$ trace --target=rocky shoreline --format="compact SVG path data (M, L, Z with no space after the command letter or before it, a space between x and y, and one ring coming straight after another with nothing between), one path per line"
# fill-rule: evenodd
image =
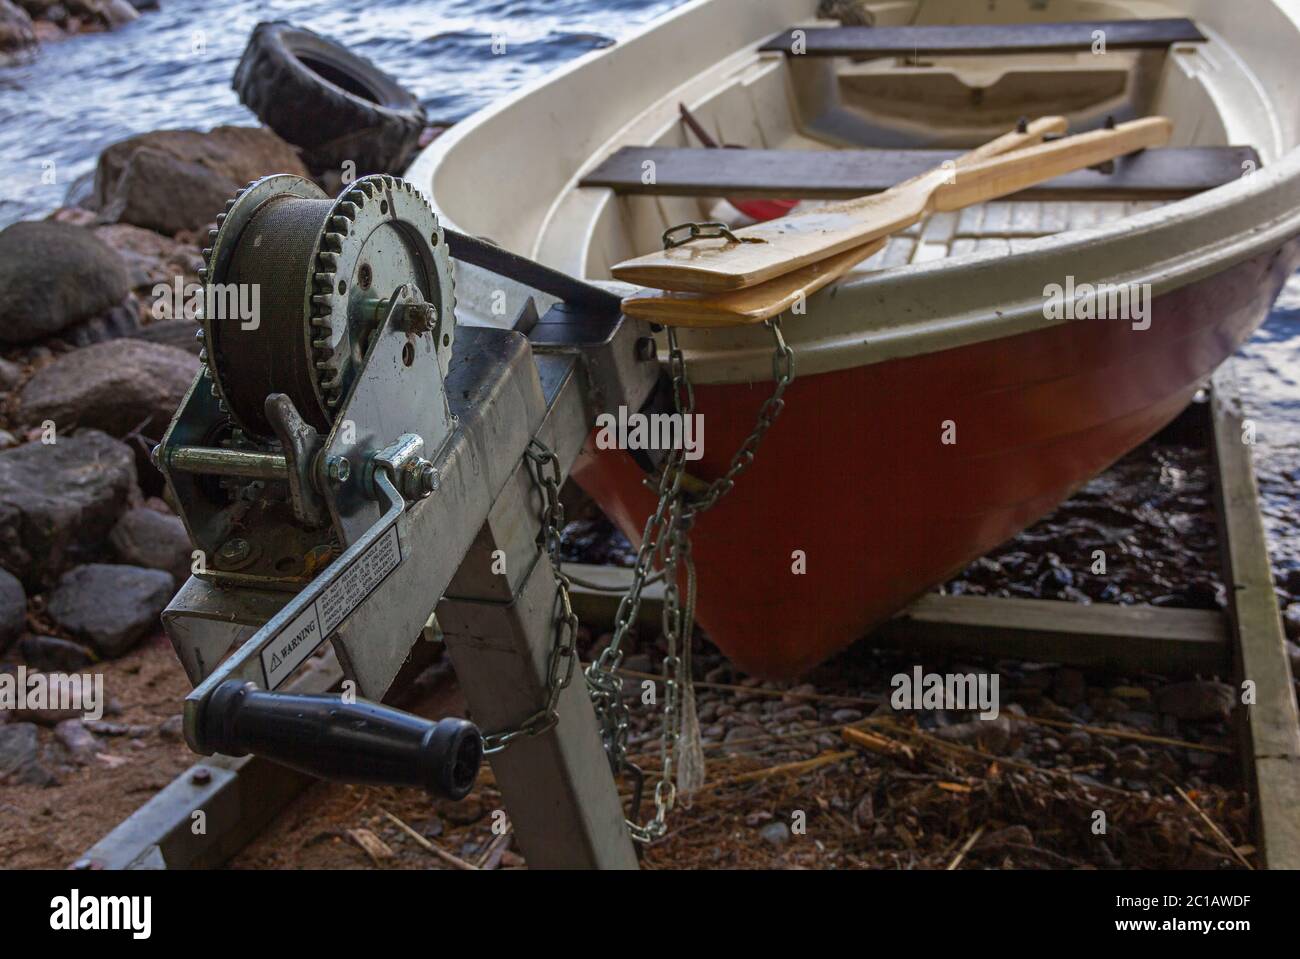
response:
M68 36L116 29L138 18L143 11L158 9L158 0L48 0L0 0L0 56L30 54L40 43L55 42Z
M18 222L0 232L0 670L97 671L160 631L159 614L191 572L191 543L181 520L163 498L163 483L148 459L199 369L198 323L177 290L194 289L202 262L200 244L224 203L249 181L271 173L310 175L294 148L265 128L219 127L209 132L163 131L129 138L102 152L91 188L44 220ZM59 712L0 709L0 782L55 785L102 734Z

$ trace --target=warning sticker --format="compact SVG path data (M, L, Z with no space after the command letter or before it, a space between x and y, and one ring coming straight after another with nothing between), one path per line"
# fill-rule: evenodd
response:
M338 627L403 560L396 526L392 526L329 585L315 602L292 620L263 646L261 653L266 689L274 690L332 634Z

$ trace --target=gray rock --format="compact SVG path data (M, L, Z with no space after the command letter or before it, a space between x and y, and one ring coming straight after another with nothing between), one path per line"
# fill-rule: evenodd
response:
M34 425L51 419L60 431L78 427L96 428L120 437L138 428L143 435L159 439L200 368L196 357L175 348L133 339L112 340L68 353L37 372L21 390L21 418Z
M64 746L75 761L81 764L89 764L100 751L98 742L95 737L80 719L68 719L55 726L55 737Z
M179 714L167 718L160 723L158 729L159 734L163 739L176 742L183 741L183 716Z
M11 722L0 727L0 781L18 785L55 786L60 781L47 752L42 746L38 729L34 724L22 722Z
M109 541L118 557L126 564L168 572L172 577L177 588L189 578L192 561L192 547L183 523L177 516L164 514L147 507L138 507L126 512L110 533Z
M48 598L48 612L58 625L93 645L100 654L109 657L121 656L159 624L159 616L174 593L171 575L161 571L129 566L90 564L73 569L64 575Z
M201 229L221 213L227 200L250 181L271 173L294 173L305 177L308 173L294 149L266 128L222 126L207 132L188 130L162 130L135 136L112 145L102 152L96 171L94 205L104 221L128 223L169 235Z
M129 296L122 304L114 306L100 314L66 329L58 337L73 347L82 347L119 338L132 336L140 330L139 311Z
M37 36L30 16L24 9L8 0L0 0L0 54L8 54L33 48L37 45Z
M6 570L0 568L0 650L4 649L12 642L20 637L25 630L26 613L27 609L26 593L20 581Z
M40 670L62 672L75 672L93 664L97 660L90 650L78 643L61 638L39 635L29 635L20 640L18 648L23 658L29 666Z
M148 229L124 223L96 226L93 231L97 237L120 254L127 268L131 288L149 308L155 319L173 319L180 315L174 312L177 280L180 280L181 307L185 307L187 284L198 284L198 271L204 264L198 247ZM154 290L160 283L170 288L168 297L155 301Z
M1002 754L1008 751L1012 743L1013 733L1011 721L1004 716L1000 716L995 719L987 720L976 719L935 730L934 735L948 742L970 746L992 754Z
M23 375L23 369L20 364L0 357L0 391L8 391L18 385Z
M1191 681L1164 686L1156 692L1156 707L1163 713L1180 720L1204 720L1227 719L1231 714L1237 702L1236 694L1233 687L1223 683L1207 681Z
M36 591L50 585L60 572L97 556L121 513L137 497L135 457L129 447L99 431L80 431L48 445L37 441L0 453L0 565L16 575L29 590Z
M84 228L54 221L19 222L0 231L0 344L24 344L52 336L121 304L129 292L127 270L120 256Z
M724 752L731 754L747 754L761 752L766 744L765 735L763 729L757 726L747 725L738 725L729 730L724 739Z
M778 848L787 844L791 838L791 833L788 826L784 822L774 821L762 827L759 831L760 836L768 843Z
M134 338L179 349L198 356L203 346L197 335L200 328L197 323L184 319L157 321L141 328L133 334Z

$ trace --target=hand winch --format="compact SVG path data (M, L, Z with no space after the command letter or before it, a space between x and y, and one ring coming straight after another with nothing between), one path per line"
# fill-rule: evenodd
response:
M492 758L529 863L628 865L632 861L612 776L578 775L571 766L588 751L603 758L591 704L581 683L556 690L556 648L556 577L542 540L546 501L536 463L550 462L547 484L561 482L601 412L651 403L661 374L647 326L621 316L617 294L444 228L411 184L390 176L362 177L332 200L301 177L282 175L257 180L228 204L205 252L202 370L153 455L196 548L194 573L164 614L164 624L195 687L184 704L186 741L198 752L256 753L330 779L423 786L439 794L463 796L473 785L483 745L476 727L459 718L430 722L380 703L425 636L441 635L477 722L492 730L529 728L535 738ZM359 700L282 690L328 641ZM573 830L591 832L593 808L609 807L610 842L553 845L562 819L573 815ZM453 256L472 316L493 319L502 298L512 303L505 325L457 325ZM548 791L556 795L530 827L528 807Z

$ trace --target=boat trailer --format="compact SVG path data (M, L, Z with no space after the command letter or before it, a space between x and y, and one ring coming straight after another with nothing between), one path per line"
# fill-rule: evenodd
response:
M362 177L333 200L301 177L273 176L253 183L228 205L206 253L203 369L154 454L195 545L198 568L163 614L164 626L195 688L184 703L184 736L197 753L263 757L315 776L349 782L421 787L457 799L471 791L485 746L529 864L551 867L636 867L633 847L590 697L575 676L577 620L569 607L568 582L553 566L563 522L558 491L599 413L644 406L661 376L648 326L622 317L617 296L442 227L411 184L389 176ZM382 703L406 663L419 661L426 626L439 630L478 727L460 718L430 722ZM451 256L504 277L521 295L515 329L457 326ZM343 693L285 692L286 682L329 640L345 675ZM254 324L224 317L215 291L257 283L263 306Z

